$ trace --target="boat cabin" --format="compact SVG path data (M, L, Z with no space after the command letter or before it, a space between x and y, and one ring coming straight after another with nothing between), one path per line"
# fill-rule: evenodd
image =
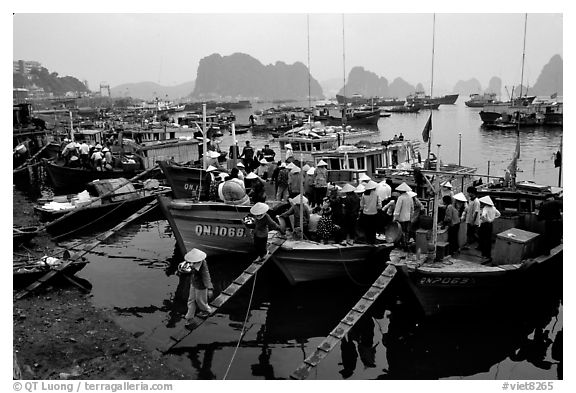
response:
M332 150L312 153L315 164L323 159L328 165L328 170L347 170L364 171L371 177L386 169L406 168L407 169L411 168L414 163L418 162L418 154L419 142L415 141L384 141L380 144L362 145L344 145Z
M74 137L75 141L86 141L90 145L103 144L105 140L104 133L103 129L94 130L96 129L78 129L74 131Z

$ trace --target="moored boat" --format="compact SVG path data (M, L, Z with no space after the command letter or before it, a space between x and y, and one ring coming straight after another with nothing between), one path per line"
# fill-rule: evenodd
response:
M483 107L488 104L492 104L492 103L496 102L496 94L494 93L485 93L481 95L476 93L477 94L471 94L469 100L465 101L465 105L468 107Z
M390 263L397 268L397 276L414 297L425 315L464 312L501 306L509 306L521 300L524 294L538 290L540 280L546 280L549 275L561 271L563 254L563 248L561 244L552 249L549 255L540 254L536 249L535 242L537 235L531 232L509 230L498 235L495 248L502 250L494 253L493 265L482 264L486 260L469 252L462 252L456 257L448 257L436 262L426 262L423 257L417 259L416 255L394 249L390 254Z
M196 202L189 200L176 199L160 196L158 198L161 208L172 228L179 248L184 253L194 247L202 249L210 256L224 256L247 259L255 257L255 253L251 231L245 226L243 220L250 212L250 206L236 205L214 202ZM358 243L354 245L344 246L337 244L321 244L313 241L288 239L273 255L272 259L287 279L292 284L314 281L340 279L357 275L370 265L378 262L373 257L386 257L391 245L387 243L372 245ZM285 204L270 201L272 207L269 214L275 217L275 211ZM275 231L269 233L269 240L275 236Z
M167 187L159 186L157 180L151 180L140 183L132 183L123 178L116 179L104 179L91 182L86 185L86 190L76 195L54 196L50 201L46 200L42 201L47 203L36 205L33 210L40 216L40 220L47 222L46 229L52 236L60 236L93 226L109 226L120 221L155 199L157 195L166 194L172 191Z
M46 162L45 165L50 179L55 189L60 190L64 190L72 192L83 190L86 184L94 180L100 179L127 178L131 178L142 171L142 166L136 160L126 158L122 163L120 167L113 168L112 170L99 171L90 169L76 168L66 166L61 162Z

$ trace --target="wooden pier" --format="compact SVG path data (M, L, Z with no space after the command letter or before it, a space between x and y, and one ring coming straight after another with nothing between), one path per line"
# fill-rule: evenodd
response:
M223 291L210 304L213 310L211 313L205 316L195 316L193 326L183 328L169 337L174 341L169 342L167 346L157 348L160 352L165 353L169 351L188 336L198 327L202 324L220 308L247 283L282 245L287 240L283 237L278 236L273 238L272 242L268 246L268 252L262 261L254 262L247 268Z
M17 300L22 298L35 289L39 287L51 279L59 273L65 275L65 270L73 264L78 262L82 257L105 240L115 234L119 230L131 223L133 221L145 214L155 207L158 203L157 198L143 207L135 213L111 229L99 235L93 240L88 243L79 243L74 245L74 248L79 248L80 253L67 260L63 263L48 272L40 278L22 290L15 294L14 298ZM74 283L75 281L69 277L65 278Z
M295 379L302 380L307 378L312 370L321 362L359 320L372 305L390 283L396 272L395 266L389 265L386 268L363 296L322 342L312 354L306 358L302 364L290 375L290 379Z

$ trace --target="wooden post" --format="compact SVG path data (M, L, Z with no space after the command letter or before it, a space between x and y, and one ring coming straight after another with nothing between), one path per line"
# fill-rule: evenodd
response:
M489 182L490 170L491 163L489 159L488 161L487 176L487 183Z
M203 127L202 131L203 133L202 137L203 137L202 141L203 145L203 158L202 156L203 169L206 170L207 166L207 145L206 141L207 137L206 122L206 103L202 104L203 110Z
M562 164L563 157L563 153L562 149L563 145L562 143L563 139L561 135L560 152L561 159L560 161L559 172L558 183L558 187L561 187L562 181L562 168L563 162Z
M438 216L438 209L440 190L440 183L439 179L440 175L439 173L440 165L440 144L437 144L438 148L436 167L435 185L434 200L433 221L432 225L433 233L432 240L433 244L433 248L431 258L431 262L434 262L436 258L436 248L438 232L437 226Z
M237 163L237 158L238 160L236 149L237 149L237 145L235 129L235 124L233 121L231 125L232 139L232 159L233 167L236 167Z
M533 173L532 177L534 178L535 177L536 165L536 158L534 158L533 169Z

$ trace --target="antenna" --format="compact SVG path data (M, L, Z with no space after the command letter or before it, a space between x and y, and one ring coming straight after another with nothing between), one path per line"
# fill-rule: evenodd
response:
M310 29L309 18L309 14L307 14L307 48L308 74L308 98L309 108L311 108L311 80L310 59Z
M343 88L344 104L344 109L342 115L342 120L343 126L345 123L345 118L347 105L346 98L346 72L345 67L346 69L345 62L345 40L344 19L344 14L342 14L342 28L343 50L343 80L344 84Z
M527 24L527 14L528 16L527 12L525 15L524 34L523 45L522 64L521 72L520 91L519 98L522 99L522 88L524 71L525 53L526 36Z
M435 42L435 12L433 15L433 33L432 48L431 73L430 96L430 97L432 101L433 93L434 70L434 64ZM432 133L430 128L429 132L428 147L428 158L429 156L430 158ZM430 118L432 118L432 109L430 106ZM440 164L438 160L436 164L437 166Z

